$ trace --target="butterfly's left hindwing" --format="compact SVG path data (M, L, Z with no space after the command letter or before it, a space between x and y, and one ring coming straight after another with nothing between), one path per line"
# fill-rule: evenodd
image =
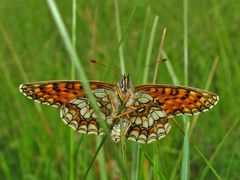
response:
M62 106L60 111L60 115L64 123L68 125L78 132L88 134L92 134L99 135L104 134L103 130L102 129L97 121L97 116L94 110L91 106L89 101L85 94L72 100L68 103L66 105ZM99 90L93 90L92 92L95 97L96 97L97 103L99 105L101 112L107 123L107 121L112 121L111 116L113 109L112 110L112 105L109 99L109 97L106 90L102 89L97 89Z

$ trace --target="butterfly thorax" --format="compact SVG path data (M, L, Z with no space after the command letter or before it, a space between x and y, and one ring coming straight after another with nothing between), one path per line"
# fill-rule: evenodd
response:
M133 87L131 81L129 80L129 76L125 76L125 74L122 79L117 83L115 90L119 100L122 104L126 104L133 94Z
M112 94L110 97L112 104L113 109L112 110L112 117L109 119L112 119L112 123L113 127L111 133L111 135L114 141L117 142L120 140L120 134L121 128L125 135L132 122L132 120L131 115L135 113L134 112L138 110L138 107L142 107L140 104L139 98L144 96L148 96L147 98L153 99L151 97L145 94L145 95L141 92L140 91L136 91L132 85L131 81L129 80L129 76L124 75L122 79L117 83Z

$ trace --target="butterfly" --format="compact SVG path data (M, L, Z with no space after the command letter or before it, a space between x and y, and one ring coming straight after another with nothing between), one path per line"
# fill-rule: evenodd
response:
M199 113L207 111L214 107L218 103L219 98L216 94L200 89L190 87L153 84L142 85L134 87L131 82L128 75L123 75L120 81L115 84L110 84L105 82L95 81L90 81L89 85L106 122L110 129L110 134L114 142L118 143L121 139L121 132L123 132L126 139L141 143L149 143L162 138L167 135L171 127L169 123L169 118L179 115L195 115ZM22 84L19 88L22 93L29 98L39 103L46 104L55 107L60 108L60 115L64 123L68 125L78 132L88 134L102 135L105 133L97 120L97 115L90 103L80 81L50 81L48 82L41 82Z

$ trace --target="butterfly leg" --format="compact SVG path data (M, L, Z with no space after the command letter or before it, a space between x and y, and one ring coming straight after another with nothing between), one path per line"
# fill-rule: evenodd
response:
M122 113L114 117L115 120L112 121L116 123L114 124L111 131L111 135L114 142L119 142L121 137L121 127L122 127L122 131L124 131L124 136L127 137L127 134L132 124L130 114L143 107L144 106L133 106L126 108L129 110L127 111ZM120 119L121 117L121 121ZM122 122L122 126L121 125Z
M116 116L113 117L115 118L119 118L126 115L127 116L130 118L128 115L133 112L137 111L137 110L142 108L145 106L141 106L135 107L137 106L132 106L130 107L126 107L127 109L131 109L130 110L123 112L120 114Z

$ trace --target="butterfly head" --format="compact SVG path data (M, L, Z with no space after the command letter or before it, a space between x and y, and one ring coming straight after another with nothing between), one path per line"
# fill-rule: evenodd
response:
M126 75L124 74L121 80L117 83L117 87L119 95L124 98L125 97L130 95L132 91L132 84L129 78L129 75Z

